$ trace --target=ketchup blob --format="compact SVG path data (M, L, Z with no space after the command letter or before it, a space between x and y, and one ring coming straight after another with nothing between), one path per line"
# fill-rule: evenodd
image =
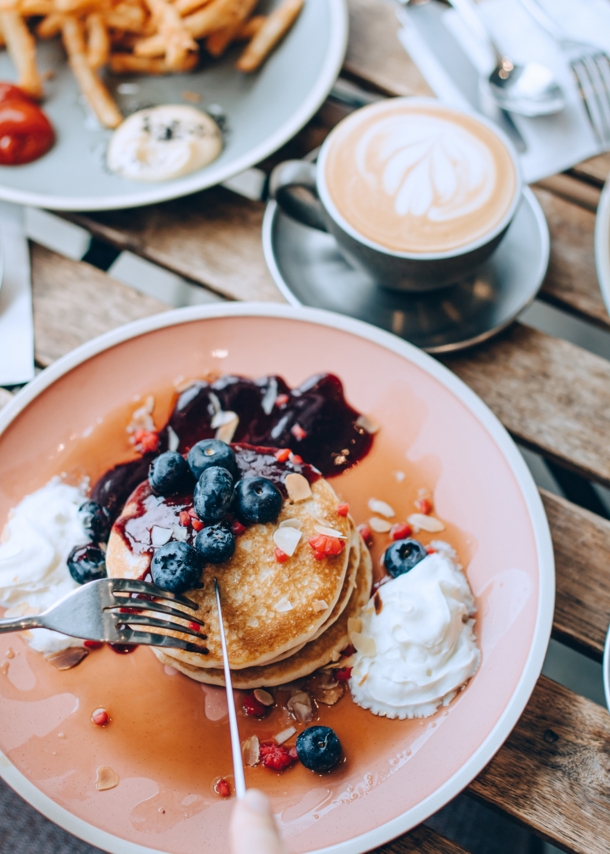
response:
M41 157L52 147L55 137L53 127L44 113L24 91L9 83L0 83L0 165L19 165L31 162Z

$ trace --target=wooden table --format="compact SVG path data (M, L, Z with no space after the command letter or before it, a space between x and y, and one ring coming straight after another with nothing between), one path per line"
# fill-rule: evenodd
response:
M468 793L566 851L581 854L607 854L610 850L610 718L606 710L542 676L522 717L504 746L468 789ZM515 322L502 336L469 352L443 359L493 410L519 444L538 453L560 469L610 487L610 363L570 343ZM283 301L264 264L260 236L264 206L219 187L178 201L134 210L71 217L97 238L121 250L125 249L179 274L202 288L213 299ZM36 363L43 368L81 343L120 324L167 309L168 305L122 284L88 263L70 260L32 243ZM542 490L553 537L557 570L557 599L552 636L599 662L610 617L610 521ZM601 185L610 170L610 155L604 155L542 182L533 188L546 214L551 233L551 262L539 298L603 329L610 329L610 320L600 294L593 259L594 214ZM342 76L365 89L383 94L430 94L425 82L398 42L394 8L384 0L350 0L350 42ZM342 114L336 103L327 102L306 128L272 160L301 155L318 144ZM386 851L458 854L464 850L423 826L387 847ZM10 394L0 389L0 406Z

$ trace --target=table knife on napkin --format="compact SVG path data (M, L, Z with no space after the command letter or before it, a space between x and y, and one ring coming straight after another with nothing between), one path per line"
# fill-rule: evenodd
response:
M214 583L218 613L220 634L227 699L232 753L235 791L237 798L240 799L244 797L246 789L241 744L237 721L235 703L230 670L220 596L219 586L216 577Z

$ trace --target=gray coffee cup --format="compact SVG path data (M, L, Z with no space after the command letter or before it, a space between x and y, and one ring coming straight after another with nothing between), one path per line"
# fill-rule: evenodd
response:
M325 167L328 151L340 123L328 136L321 148L316 163L303 160L287 160L275 167L270 178L270 196L275 199L285 213L307 226L329 232L335 239L339 248L349 263L365 272L381 286L397 290L424 292L444 287L462 280L474 272L495 250L508 230L521 199L522 183L518 156L511 142L495 125L478 115L470 114L479 122L487 126L504 145L514 164L516 180L514 194L510 206L500 221L482 237L459 248L440 252L418 253L394 251L360 234L338 211L329 193L325 177ZM418 103L440 105L432 99L399 98L391 100L395 103L403 100L411 105ZM377 108L375 104L362 108L358 113Z

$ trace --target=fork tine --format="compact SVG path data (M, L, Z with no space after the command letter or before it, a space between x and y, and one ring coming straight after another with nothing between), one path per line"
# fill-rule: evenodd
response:
M582 101L587 113L591 127L599 143L604 146L604 141L601 120L592 85L584 65L581 60L576 60L571 63L571 67Z
M593 57L598 72L603 94L604 101L609 124L610 126L610 60L606 53L600 52ZM606 139L606 146L610 148L610 133Z
M136 580L118 578L110 579L112 583L111 588L112 592L120 592L140 594L145 594L160 599L167 599L179 603L192 610L198 610L198 605L194 601L185 597L162 589L150 583Z
M602 119L604 132L604 144L607 148L610 140L610 108L608 104L608 99L604 84L597 61L597 54L582 58L587 69L594 89L596 101L598 105Z
M115 618L115 625L141 625L150 628L162 628L166 630L173 631L203 640L207 639L206 635L199 632L186 626L166 620L161 620L150 617L143 614L123 614L112 612L112 614Z
M108 610L115 608L128 609L134 609L134 611L147 611L165 614L203 626L204 622L200 618L193 614L173 608L156 601L135 600L130 598L117 598L116 601L103 609Z
M209 651L206 647L199 646L181 639L166 635L156 634L125 629L121 634L120 643L144 645L181 649L203 655L207 655Z

